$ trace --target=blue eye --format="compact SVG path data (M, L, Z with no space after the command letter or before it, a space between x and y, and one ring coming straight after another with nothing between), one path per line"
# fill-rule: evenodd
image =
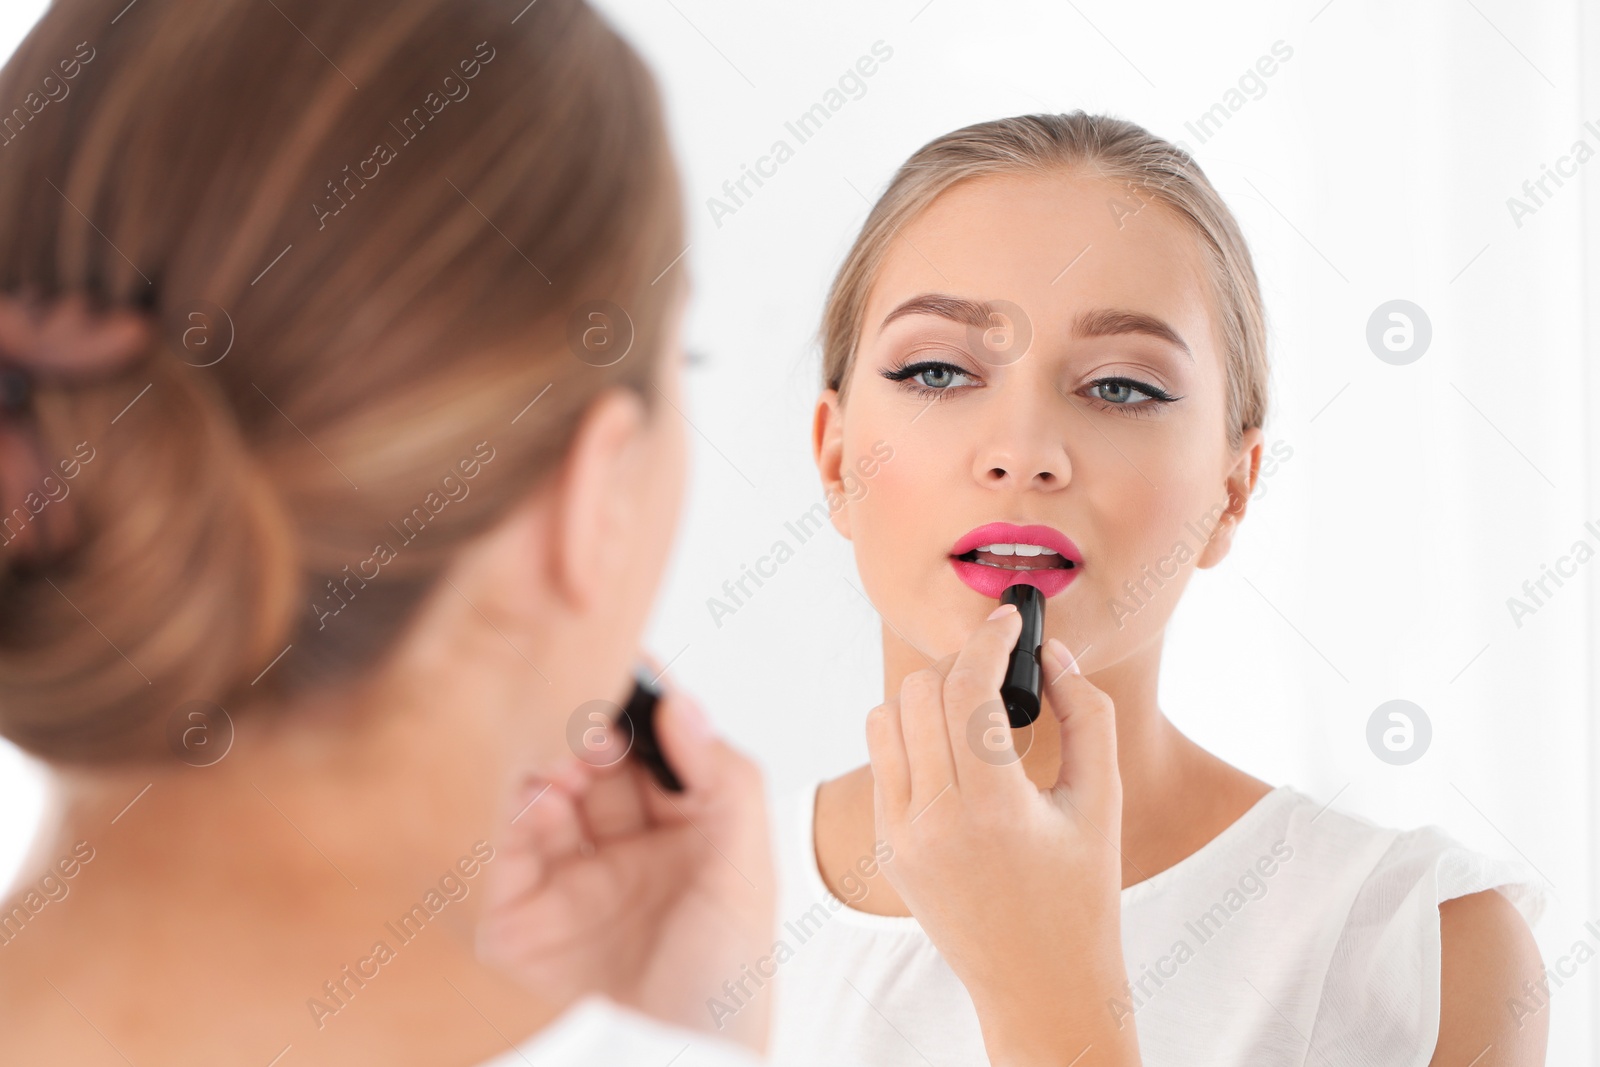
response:
M1158 387L1129 378L1112 377L1094 380L1087 389L1092 397L1110 406L1129 407L1143 406L1152 402L1169 403L1181 398L1167 393Z
M909 382L912 389L923 395L944 393L956 387L975 384L975 379L955 365L936 361L924 361L881 372L890 381Z

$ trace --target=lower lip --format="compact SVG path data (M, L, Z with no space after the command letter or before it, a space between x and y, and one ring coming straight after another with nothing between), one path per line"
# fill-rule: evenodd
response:
M1028 570L1002 568L952 558L951 563L961 581L984 596L992 599L999 598L1004 591L1012 585L1027 584L1035 586L1048 598L1061 593L1074 581L1081 568L1051 568Z

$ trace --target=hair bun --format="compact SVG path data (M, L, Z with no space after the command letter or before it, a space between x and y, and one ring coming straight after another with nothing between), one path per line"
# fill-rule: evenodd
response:
M0 483L6 484L6 506L24 500L23 515L0 513L0 542L0 556L8 564L0 569L0 732L27 750L48 759L80 761L166 757L166 715L189 699L203 699L225 705L283 648L299 578L292 523L271 479L248 448L219 386L173 358L148 362L149 395L130 405L147 378L67 389L40 389L24 426L0 417Z

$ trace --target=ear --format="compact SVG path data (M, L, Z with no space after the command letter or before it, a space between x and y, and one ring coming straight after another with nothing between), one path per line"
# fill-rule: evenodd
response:
M1196 563L1198 568L1210 568L1221 562L1229 552L1233 535L1245 515L1248 503L1256 485L1263 448L1263 431L1259 428L1253 428L1245 432L1233 464L1227 475L1225 484L1228 502Z
M813 433L813 446L814 458L824 488L830 500L849 499L843 488L843 418L837 390L828 387L820 395L814 412ZM829 507L830 518L837 531L848 540L850 536L848 507Z
M582 416L561 467L555 491L549 565L553 591L579 611L593 607L605 593L606 576L612 569L594 566L596 561L630 549L631 531L638 520L639 477L647 416L643 399L631 388L614 386L597 395Z

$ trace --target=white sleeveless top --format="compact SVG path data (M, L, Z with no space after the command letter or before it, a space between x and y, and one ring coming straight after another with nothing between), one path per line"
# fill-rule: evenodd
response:
M1336 1064L1342 1067L1426 1067L1436 1044L1440 1010L1440 901L1497 887L1533 925L1545 908L1545 892L1531 867L1470 851L1433 827L1394 831L1329 809L1288 786L1279 786L1192 855L1121 892L1122 939L1129 986L1106 1011L1135 1025L1145 1067ZM772 1062L784 1066L952 1067L988 1064L972 1000L913 917L873 915L851 907L828 891L817 869L812 832L816 784L782 806L778 837L782 884L779 937L789 947L777 969Z
M616 1004L596 995L578 1001L535 1035L492 1060L482 1062L478 1067L668 1067L761 1067L764 1063L740 1046L714 1036L672 1026Z

